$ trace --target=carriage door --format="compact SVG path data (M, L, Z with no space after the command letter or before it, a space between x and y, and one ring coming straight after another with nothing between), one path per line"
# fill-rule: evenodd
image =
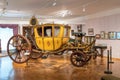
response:
M69 26L65 26L64 29L64 33L63 40L63 44L65 44L69 41L70 33L70 27Z
M62 44L62 40L61 35L63 33L60 26L54 26L54 50L56 50L60 48Z
M52 29L53 31L52 26L44 26L44 30L43 28L44 32L44 50L54 50L53 45L53 36Z

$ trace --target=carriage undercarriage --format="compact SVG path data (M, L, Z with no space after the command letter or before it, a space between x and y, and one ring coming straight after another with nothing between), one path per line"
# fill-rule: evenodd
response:
M91 44L84 46L73 45L76 43L71 43L69 42L61 47L60 49L52 51L47 51L36 48L34 48L36 49L32 48L33 44L31 44L30 40L25 37L21 35L16 35L12 37L11 37L9 41L8 42L7 49L9 57L15 62L18 63L24 63L26 62L31 58L35 59L40 58L47 58L49 54L61 55L65 52L63 51L71 51L70 59L71 63L75 66L80 67L86 64L91 58L93 55L94 60L97 56L97 52L96 54L95 51L90 51L92 50L86 51L86 48L88 48L92 46L95 42L95 39ZM10 49L11 48L13 49Z

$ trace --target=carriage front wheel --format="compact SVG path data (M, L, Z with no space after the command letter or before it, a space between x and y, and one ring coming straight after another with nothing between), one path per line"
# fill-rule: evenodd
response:
M70 60L73 65L77 67L81 67L86 64L86 55L81 51L76 51L78 52L73 52L70 57Z
M15 35L13 36L9 39L9 40L7 44L7 49L8 55L14 62L19 63L23 63L29 60L31 55L31 45L29 40L23 36L21 35Z

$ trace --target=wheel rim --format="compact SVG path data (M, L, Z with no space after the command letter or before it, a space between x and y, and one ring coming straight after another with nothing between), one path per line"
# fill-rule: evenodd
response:
M81 67L86 63L86 57L83 52L74 52L72 53L70 58L71 62L74 66Z
M7 51L9 56L14 62L19 63L23 63L27 61L27 59L28 61L31 55L31 45L29 41L28 42L28 38L27 40L24 36L18 35L14 35L16 36L12 36L9 40L7 46Z

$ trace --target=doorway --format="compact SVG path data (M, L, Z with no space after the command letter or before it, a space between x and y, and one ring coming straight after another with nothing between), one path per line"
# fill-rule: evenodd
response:
M7 51L7 43L11 36L12 38L13 34L13 29L9 28L0 28L0 33L1 45L1 50L2 52Z

